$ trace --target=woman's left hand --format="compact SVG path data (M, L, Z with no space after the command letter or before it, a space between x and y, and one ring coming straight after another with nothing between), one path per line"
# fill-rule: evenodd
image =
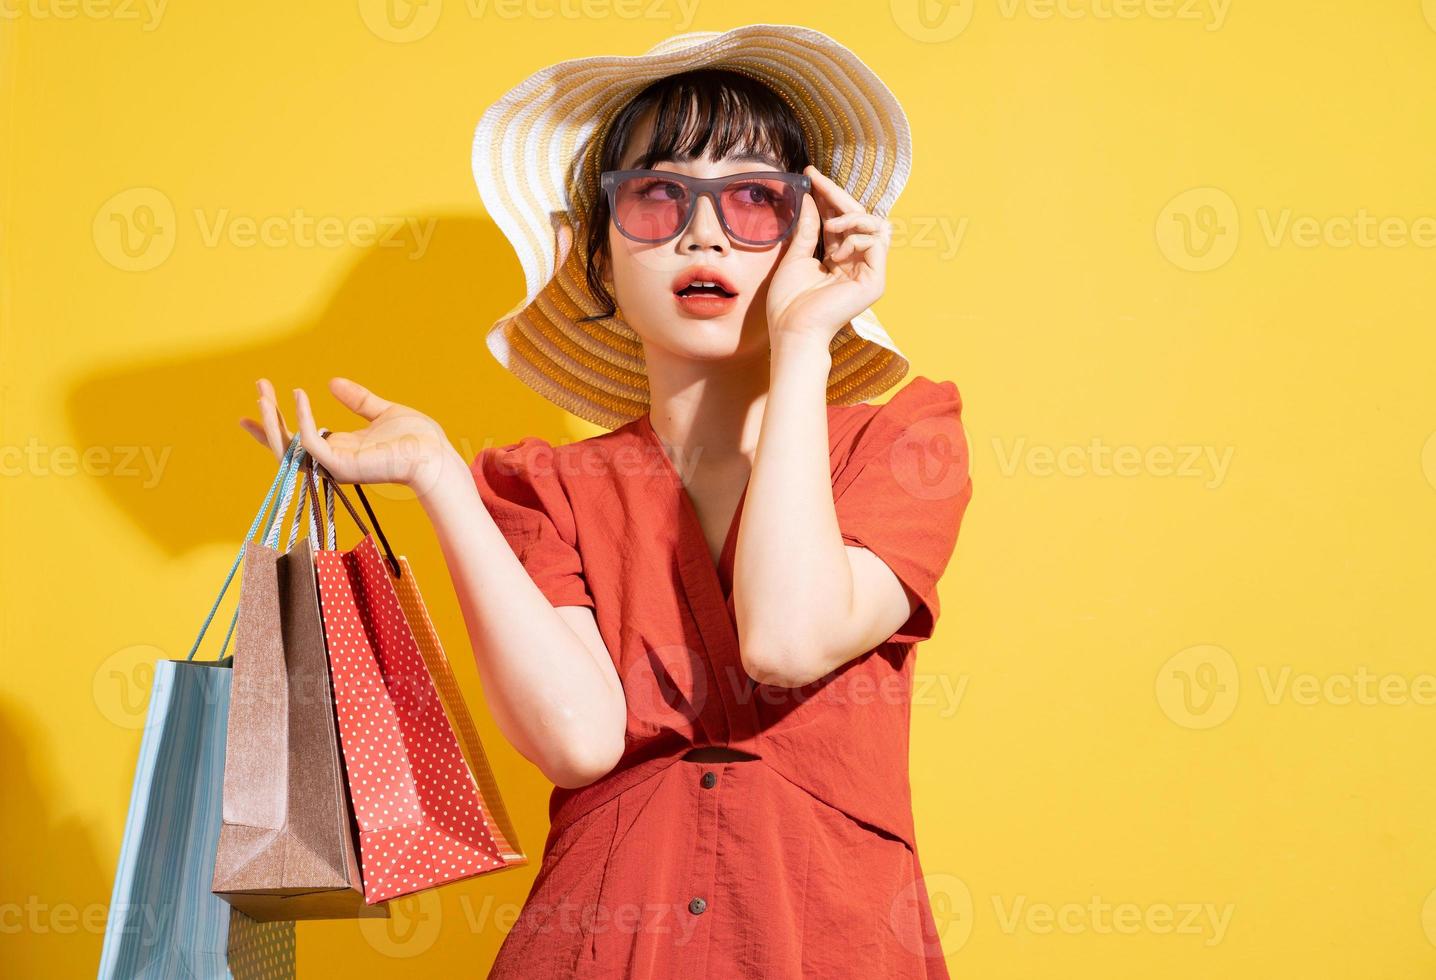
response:
M891 224L885 219L871 214L843 188L811 165L802 171L811 179L814 193L804 194L798 225L770 279L767 298L767 315L771 344L806 336L827 347L836 333L855 316L869 308L884 292L887 255L891 239ZM825 258L820 261L814 254L820 232L824 237Z

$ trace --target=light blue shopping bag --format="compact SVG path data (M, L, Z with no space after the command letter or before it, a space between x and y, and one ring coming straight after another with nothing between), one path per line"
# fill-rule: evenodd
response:
M210 891L222 821L222 795L232 656L223 656L235 627L233 619L218 661L194 660L197 649L276 493L282 487L281 500L268 519L286 510L304 455L297 435L288 447L268 493L186 660L158 660L114 885L98 974L101 980L193 978L268 980L295 976L295 926L292 921L256 922Z

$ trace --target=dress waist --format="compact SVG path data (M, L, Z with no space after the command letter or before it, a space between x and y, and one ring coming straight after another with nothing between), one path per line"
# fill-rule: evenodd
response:
M739 760L748 761L762 758L758 755L724 746L703 746L690 749L681 758L685 760L710 761L726 761Z

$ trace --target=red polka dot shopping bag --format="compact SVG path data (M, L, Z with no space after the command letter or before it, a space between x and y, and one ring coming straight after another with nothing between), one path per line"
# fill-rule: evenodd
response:
M373 534L322 465L312 462L328 501L327 547L315 552L315 567L341 745L360 843L360 866L366 902L377 903L450 882L527 863L501 801L475 731L405 558L395 557L359 484L353 485L375 529ZM337 495L365 536L347 552L335 546L333 496Z

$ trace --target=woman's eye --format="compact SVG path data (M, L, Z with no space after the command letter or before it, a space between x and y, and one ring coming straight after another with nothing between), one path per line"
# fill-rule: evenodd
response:
M655 200L664 200L679 199L684 195L682 186L673 181L659 180L652 180L641 187L638 192L641 196Z
M740 203L749 204L765 204L773 201L773 196L766 187L756 184L740 185L734 189L735 196Z

